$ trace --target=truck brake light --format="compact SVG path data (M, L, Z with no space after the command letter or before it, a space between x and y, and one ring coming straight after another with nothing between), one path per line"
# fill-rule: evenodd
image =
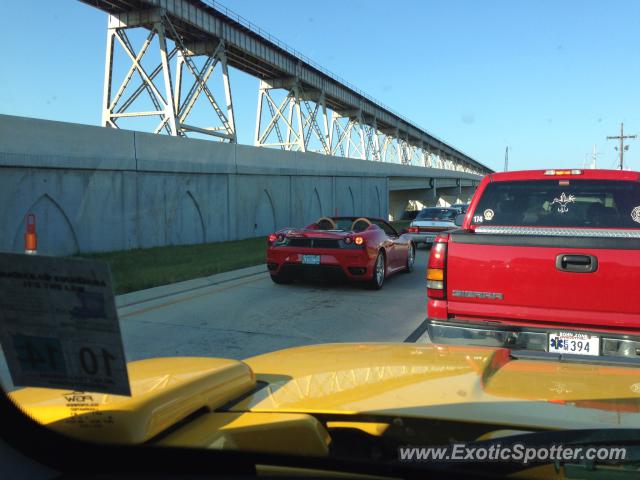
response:
M442 299L446 298L445 280L446 258L448 238L447 234L437 235L434 241L430 254L427 271L427 294L429 298Z
M567 175L580 175L582 174L582 170L576 169L573 169L569 170L545 170L544 175L556 176Z

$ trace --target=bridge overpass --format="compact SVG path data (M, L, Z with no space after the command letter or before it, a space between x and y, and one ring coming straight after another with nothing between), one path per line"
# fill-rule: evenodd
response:
M107 46L102 119L103 128L0 115L0 216L0 250L21 251L26 213L35 213L39 221L40 253L66 254L233 240L268 234L278 228L307 224L323 215L365 215L398 218L411 200L428 205L467 201L483 175L492 171L234 14L198 0L80 0L108 12ZM231 65L259 78L258 103L253 146L238 145L228 69ZM127 121L133 118L156 118L158 122L152 134L126 130ZM131 61L121 83L114 83L115 47ZM190 116L199 100L211 108L210 125L196 124ZM158 45L159 63L153 70L143 68L143 59L154 45ZM129 37L130 28L146 32L146 39L136 51ZM217 90L211 84L216 68L222 85ZM146 96L151 109L139 110L139 100Z
M156 117L159 121L154 131L176 136L207 135L226 142L237 142L237 134L228 67L232 66L259 79L259 86L254 145L273 147L291 151L309 152L449 170L452 178L465 178L459 172L481 176L492 171L485 166L374 99L219 4L197 0L79 0L108 13L107 44L102 119L102 126L116 128L132 117ZM211 125L195 125L189 120L194 104L202 98L211 108ZM119 83L114 80L114 51L123 50L129 67L123 81ZM144 70L141 59L150 55L152 42L156 37L160 60L154 70ZM140 28L149 33L139 49L135 49L126 32ZM216 97L210 83L216 69L221 70L224 98ZM140 97L147 97L153 106L152 110L136 111L135 106ZM138 76L141 84L134 89L131 79Z

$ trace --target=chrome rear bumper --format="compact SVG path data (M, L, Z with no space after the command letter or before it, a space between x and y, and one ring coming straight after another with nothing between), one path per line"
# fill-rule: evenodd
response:
M455 321L428 320L428 331L431 342L439 344L462 344L495 347L504 347L516 350L522 350L547 351L547 335L553 331L545 328L522 327L499 325L480 325L476 323ZM600 356L640 358L640 336L635 336L601 332L579 330L579 332L600 336ZM571 329L559 327L555 330L570 331Z
M407 234L411 239L413 243L419 243L432 244L436 236L442 232L421 232L419 233L413 233Z

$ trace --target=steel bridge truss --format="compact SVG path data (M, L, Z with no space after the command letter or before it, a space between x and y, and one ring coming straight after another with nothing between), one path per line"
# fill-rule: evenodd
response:
M158 117L154 132L185 137L190 132L208 135L223 141L235 143L237 138L225 42L221 39L185 40L164 9L155 8L123 14L109 14L102 117L103 126L119 128L121 119L136 117ZM380 126L375 116L364 112L362 107L348 110L332 102L324 91L306 86L296 77L261 78L259 83L254 145L291 151L310 152L367 160L446 169L479 174L479 170L470 163L456 161L451 155L408 135L405 129ZM125 53L128 69L120 84L114 80L114 52L118 48ZM202 125L189 120L199 99L210 108L205 121L213 125ZM135 49L127 32L135 28L145 28L149 32L139 48ZM159 53L160 60L153 69L144 68L142 61L153 53ZM137 107L137 99L149 99L154 108L142 111ZM223 88L213 89L211 84L218 69ZM132 80L137 76L140 81L136 88ZM213 90L225 92L216 97ZM155 44L158 52L153 52Z
M258 94L258 103L254 144L258 146L275 147L291 151L316 151L326 154L330 153L330 138L327 133L327 109L324 94L316 91L304 91L300 82L284 80L273 80L268 82L261 79ZM281 101L274 93L279 90L287 92ZM311 144L315 144L315 148L310 148Z
M174 136L186 136L188 132L195 132L216 137L223 141L236 142L236 133L229 75L223 42L184 42L167 15L160 9L141 12L137 15L128 15L125 22L115 15L109 15L102 115L102 126L119 128L118 121L124 118L141 117L159 117L154 133L164 132ZM213 111L211 117L216 125L198 126L189 124L189 116L199 98L203 98ZM121 48L130 62L129 68L117 89L113 73L114 52L117 47ZM209 84L210 79L217 68L221 69L224 92L223 104L213 94ZM152 70L145 69L142 64L143 58L150 54L152 42L157 38L161 62ZM146 28L150 31L140 47L136 52L126 31L137 26ZM150 100L155 109L148 111L135 111L135 103L142 96ZM132 88L132 80L136 73L141 82L136 88ZM197 57L204 57L204 63L200 68L193 60ZM174 40L171 48L167 40L168 36ZM175 58L175 65L173 73L171 65ZM155 78L162 78L159 86Z
M454 161L440 152L431 150L423 144L418 145L401 136L398 129L379 129L375 118L365 116L361 110L337 111L328 107L325 94L321 91L304 89L298 79L279 79L261 80L259 86L254 142L256 146L281 148L290 151L313 152L359 159L438 168L460 169L460 171L473 172L472 168L466 168L456 165Z

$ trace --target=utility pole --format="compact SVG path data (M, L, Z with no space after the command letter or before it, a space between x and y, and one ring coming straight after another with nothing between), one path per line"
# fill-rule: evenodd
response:
M636 139L638 135L629 135L625 136L623 129L623 123L621 123L621 128L619 136L607 136L606 139L616 139L620 141L619 151L620 153L620 162L619 169L622 170L624 165L623 159L624 157L624 151L629 149L628 145L624 147L624 139ZM618 147L615 148L618 150Z
M504 171L507 172L508 170L508 151L509 149L507 145L505 152L505 156Z

